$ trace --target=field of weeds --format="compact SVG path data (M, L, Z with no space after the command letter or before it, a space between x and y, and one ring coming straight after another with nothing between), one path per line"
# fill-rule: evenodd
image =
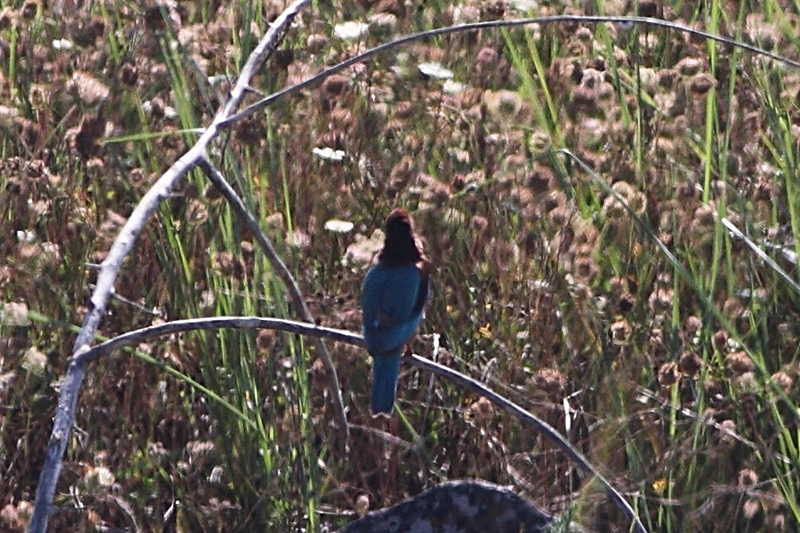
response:
M652 16L687 28L571 18L434 35L385 49L222 128L207 150L208 159L238 194L294 277L317 324L359 332L359 285L382 240L381 222L395 205L410 210L434 266L432 294L414 351L473 377L555 427L626 497L650 532L789 532L800 528L799 304L800 198L800 3L789 1L484 1L322 0L305 4L246 94L244 106L403 35L460 24L560 15ZM366 508L379 509L447 480L477 478L510 486L548 512L565 514L593 531L628 531L629 521L559 447L485 399L408 364L402 368L395 418L374 420L369 413L370 358L360 346L327 342L351 430L346 447L337 399L321 347L307 337L268 330L220 330L172 335L111 353L88 366L50 517L51 531L316 531L344 526ZM198 139L228 98L248 56L289 2L192 0L162 4L96 0L13 0L0 13L0 530L26 530L69 358L112 243L147 191ZM164 195L119 270L95 340L178 319L236 315L302 319L281 273L218 189L197 166ZM743 46L708 39L697 31L726 36Z

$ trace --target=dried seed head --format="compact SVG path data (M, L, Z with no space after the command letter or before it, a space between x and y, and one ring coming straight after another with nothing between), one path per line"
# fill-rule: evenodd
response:
M80 46L90 46L95 44L105 33L105 22L100 16L94 16L90 21L80 20L72 32L72 38L75 43Z
M495 64L498 59L498 55L495 49L488 47L483 47L478 53L476 57L476 62L478 67L488 68L492 68Z
M666 387L675 384L679 380L678 366L673 362L667 362L660 367L658 373L658 378L659 384Z
M732 444L735 443L735 439L730 433L735 433L736 425L734 421L730 419L725 419L719 423L721 442L728 444Z
M703 99L712 89L716 87L717 83L716 79L707 73L703 72L693 76L689 83L689 92L694 99Z
M745 32L750 41L760 47L769 50L775 48L780 43L782 34L774 24L767 23L764 18L763 14L759 13L752 13L746 16L745 28Z
M760 500L756 498L748 498L743 505L743 516L749 520L752 520L762 509Z
M778 371L771 376L771 380L786 393L788 394L792 388L794 379L787 373L783 371Z
M726 355L726 366L733 375L741 375L748 372L752 372L754 370L755 366L753 362L746 352L742 351L737 351Z
M726 300L723 305L723 314L731 320L735 321L744 318L749 315L749 312L738 298L731 297Z
M350 79L343 75L335 74L327 78L326 78L322 85L323 92L330 95L342 95L351 85Z
M657 155L662 158L671 156L675 154L676 150L676 146L674 142L670 139L664 137L658 136L652 142L654 150Z
M786 531L787 525L786 516L782 513L770 515L769 519L771 531L780 532Z
M532 379L532 383L535 388L544 392L552 399L558 399L563 397L566 381L564 375L556 369L552 368L542 368L535 373Z
M23 5L20 11L20 14L23 19L33 19L36 15L39 9L39 3L35 0L27 0Z
M362 494L357 497L355 504L355 508L356 514L360 517L362 517L368 512L370 504L369 496L365 494Z
M371 35L378 37L386 37L392 35L397 25L397 18L394 14L377 12L373 14L369 17L369 31Z
M695 377L702 367L702 360L696 354L687 351L681 354L678 365L682 374L688 377Z
M519 208L523 208L527 206L532 202L533 202L534 196L533 192L529 188L525 187L515 187L511 194L511 199L514 205Z
M306 42L306 49L311 53L317 53L325 51L329 48L330 40L326 35L320 34L312 34L307 37Z
M528 180L528 185L533 192L538 195L552 189L554 180L555 180L552 170L548 167L536 166L533 171Z
M11 27L16 22L17 16L13 9L10 7L4 7L0 12L0 31L3 31Z
M576 258L575 263L575 275L583 281L593 281L600 272L599 268L594 260L592 256L581 256Z
M139 72L138 67L131 63L126 63L121 67L120 74L120 79L123 85L130 87L134 87L138 81L139 77Z
M694 213L693 221L693 227L701 230L705 230L713 227L715 220L715 213L714 209L711 205L705 204L697 208Z
M610 327L611 339L612 344L620 346L629 344L630 338L633 332L633 328L628 320L623 319L613 322Z
M416 185L423 201L439 205L443 204L449 200L452 193L448 184L442 182L425 173L421 173L417 176Z
M483 14L483 18L486 20L498 20L502 19L505 13L506 9L506 3L502 0L496 0L493 2L489 3L482 8Z
M676 193L679 198L684 199L695 199L699 198L699 192L697 187L695 183L690 181L680 181L676 188Z
M406 154L393 168L389 177L389 189L399 191L406 187L406 186L413 176L415 171L415 167L413 159Z
M658 71L658 85L663 88L669 90L673 89L678 78L679 74L675 69L663 69Z
M485 422L494 414L494 407L491 402L491 401L484 397L481 397L468 408L467 416L479 422Z
M670 288L658 288L653 291L648 299L648 304L651 311L654 315L659 315L671 311L674 297L674 291Z
M409 118L413 115L414 109L414 105L409 101L406 100L397 102L394 106L394 115L398 118L405 119Z
M574 37L578 40L586 43L590 43L594 40L593 34L591 29L585 27L581 27L575 32Z
M742 469L738 475L738 486L741 488L746 488L755 486L758 482L758 474L751 469Z
M711 399L717 399L722 398L724 391L726 390L725 386L721 380L713 379L709 379L704 383L704 387L705 391L707 397Z
M656 280L656 286L663 288L670 288L673 284L673 279L672 275L668 272L662 272L657 275Z
M235 127L236 138L244 145L251 146L259 146L260 144L267 136L266 128L262 120L252 116L246 118L238 123Z
M0 512L0 524L1 524L10 531L17 531L21 532L26 530L28 521L21 511L19 504L16 506L10 503L4 506ZM26 502L24 500L20 503Z
M697 58L687 57L678 62L675 68L680 73L685 76L693 76L699 73L705 65L705 61Z
M67 84L67 89L72 95L77 97L85 106L92 107L98 105L103 102L108 98L110 92L108 87L85 72L76 72Z
M264 330L259 330L256 339L256 344L259 350L266 352L271 351L275 346L278 340L278 336L274 330L270 330L262 329Z
M44 133L41 127L36 123L30 120L23 118L18 118L15 122L15 126L14 131L16 131L23 144L32 152L37 152L40 146L42 146L44 141ZM21 182L10 175L6 184L6 190L19 194ZM31 170L38 166L33 164L26 169L26 174L30 175ZM3 169L0 164L0 172L12 170L8 168ZM16 167L16 164L12 164L11 167ZM13 158L9 161L16 162ZM34 163L41 160L35 160ZM54 184L53 180L50 184Z
M566 225L569 220L572 211L565 206L557 206L552 209L548 210L548 218L553 225L557 227L562 227Z
M656 17L660 18L663 12L659 3L654 0L640 0L637 4L637 16L644 17Z
M214 266L222 275L230 277L241 278L244 272L244 267L240 259L234 256L231 252L225 251L221 251L212 255L212 262Z
M102 114L95 116L85 116L78 127L70 130L73 136L71 142L73 149L86 159L90 158L98 152L100 148L98 141L105 134L106 122Z
M774 194L774 190L772 181L770 180L759 178L755 188L754 194L754 198L758 201L770 203L771 205Z
M567 199L566 201L566 196L562 191L558 190L551 190L546 196L543 202L543 209L548 212L558 208L562 208L566 209Z
M404 18L406 14L406 9L404 3L400 0L382 0L378 5L375 10L380 13L389 13L393 15L398 18Z
M687 335L693 335L697 333L702 327L702 320L698 317L694 315L691 315L685 319L684 324L684 329Z
M725 352L727 349L728 333L723 330L718 330L712 337L712 344L717 352Z
M522 105L522 100L517 92L506 90L494 91L488 90L483 93L483 102L489 114L496 119L506 120L516 118Z
M289 66L294 62L294 54L293 50L284 48L276 51L273 57L273 60L276 68L280 71L284 71L288 70Z
M423 146L423 142L419 135L415 132L410 132L405 138L403 142L404 150L406 154L418 154L421 150Z
M348 131L354 123L354 117L352 111L347 109L337 108L331 111L329 119L332 127L336 129L340 129L344 131Z
M581 85L573 90L569 104L569 108L570 115L574 117L581 113L591 114L598 109L595 91L589 87Z
M625 210L622 202L628 203L634 192L633 186L626 182L621 182L617 181L612 185L612 189L616 194L609 194L604 200L602 211L605 216L614 218L625 215ZM621 200L621 202L617 197L618 195Z

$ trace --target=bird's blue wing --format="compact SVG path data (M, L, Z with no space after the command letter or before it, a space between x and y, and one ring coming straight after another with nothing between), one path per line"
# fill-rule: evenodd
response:
M418 269L418 273L420 280L420 282L417 293L417 298L415 302L412 314L420 317L421 319L423 313L424 307L429 295L429 277L427 269Z

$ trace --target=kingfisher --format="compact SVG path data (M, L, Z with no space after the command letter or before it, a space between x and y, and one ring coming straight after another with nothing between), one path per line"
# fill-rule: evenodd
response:
M428 297L430 264L423 252L414 232L412 219L407 211L397 208L388 215L385 224L385 243L376 263L366 275L361 292L361 302L363 317L363 333L367 349L373 358L373 378L371 396L371 405L373 416L392 416L401 357L404 351L411 353L409 344L422 319L424 306Z

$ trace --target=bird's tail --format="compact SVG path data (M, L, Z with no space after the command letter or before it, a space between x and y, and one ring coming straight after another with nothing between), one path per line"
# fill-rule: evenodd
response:
M375 356L373 366L373 377L371 397L371 404L373 416L383 415L390 416L393 410L401 357L399 353L388 356Z

